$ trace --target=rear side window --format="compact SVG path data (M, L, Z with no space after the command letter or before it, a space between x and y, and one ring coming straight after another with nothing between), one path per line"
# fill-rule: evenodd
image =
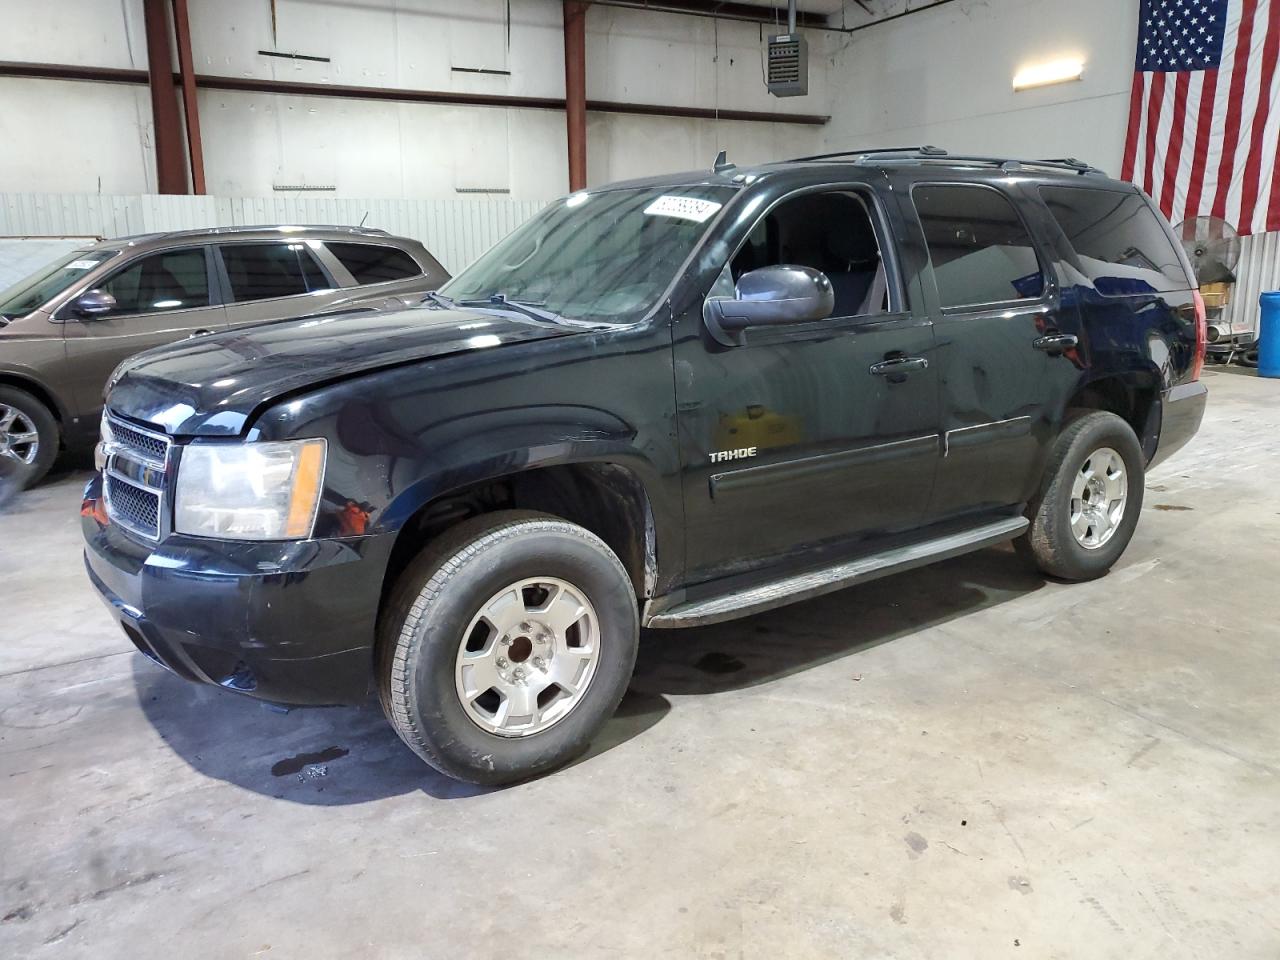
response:
M408 254L396 248L382 245L325 241L325 246L353 276L357 283L363 285L405 279L421 275L423 270Z
M220 250L230 283L233 299L239 302L294 296L332 287L305 244L268 242L264 243L240 243L221 246Z
M117 303L112 314L140 314L210 306L210 301L206 260L203 247L158 253L146 256L120 270L97 288L113 295Z
M1041 186L1040 194L1077 254L1082 268L1101 294L1114 296L1186 289L1191 286L1172 242L1145 199L1137 193L1074 187Z
M1027 230L1010 201L997 190L979 185L925 185L914 187L912 195L925 235L942 307L947 308L985 305L1040 297L1044 289L1043 270Z

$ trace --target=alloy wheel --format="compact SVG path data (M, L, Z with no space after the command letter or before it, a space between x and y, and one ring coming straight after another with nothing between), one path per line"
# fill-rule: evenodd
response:
M1128 496L1128 481L1123 459L1113 448L1105 447L1095 451L1086 458L1073 481L1070 504L1070 523L1075 540L1086 549L1097 549L1109 542L1123 520Z
M35 464L39 451L39 436L35 425L30 416L18 408L8 404L0 403L0 456L14 460L25 465Z
M469 718L488 733L509 737L521 737L539 733L565 717L580 703L595 674L600 652L600 622L586 594L571 584L558 578L533 578L512 583L492 596L472 619L462 637L456 663L456 691Z

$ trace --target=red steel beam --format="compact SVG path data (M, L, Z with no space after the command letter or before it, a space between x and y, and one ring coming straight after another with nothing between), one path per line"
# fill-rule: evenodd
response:
M295 96L314 96L344 99L562 111L566 110L566 99L560 98L461 93L385 87L370 87L196 74L195 81L197 89L215 89ZM613 113L697 119L711 119L821 126L829 122L830 117L825 115L720 109L609 101L586 100L586 112ZM0 76L141 84L148 82L147 71L75 65L0 61ZM173 84L180 84L180 78L174 75Z
M572 193L586 187L586 102L585 29L587 5L577 0L563 0L563 13L565 72L565 107L567 131L569 189Z
M207 194L203 160L201 133L188 13L187 0L172 0L175 32L179 61L184 115L193 193L199 195Z
M170 35L166 0L144 0L143 6L148 60L148 72L153 118L158 193L164 194L186 194L188 186L182 143L182 131L177 99L172 81L173 69L169 39Z

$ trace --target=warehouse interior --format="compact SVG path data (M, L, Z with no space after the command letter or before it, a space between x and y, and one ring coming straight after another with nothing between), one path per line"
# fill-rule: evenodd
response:
M101 603L84 560L102 399L58 416L64 439L38 484L0 483L0 949L5 957L510 957L1274 957L1280 954L1280 630L1265 602L1280 539L1280 370L1268 371L1261 298L1280 288L1280 0L840 0L345 0L0 0L0 291L114 238L331 226L323 270L352 290L365 282L337 244L390 243L439 279L390 289L358 309L415 309L524 224L613 183L698 171L703 178L811 156L936 147L958 157L1060 159L1145 188L1198 275L1208 407L1190 443L1146 474L1142 516L1127 550L1106 577L1075 584L1036 571L1007 543L723 623L641 631L635 671L618 708L583 754L558 770L506 786L479 786L436 772L398 739L379 701L315 708L261 702L162 670ZM1145 30L1175 7L1245 25L1235 70L1257 49L1253 113L1234 117L1242 187L1220 175L1221 202L1202 218L1182 181L1152 182L1156 139L1191 113L1185 87L1168 82L1169 121L1140 128L1161 100L1140 85ZM14 337L0 336L0 463L21 449L3 389L31 392ZM605 409L624 377L581 401ZM304 316L260 310L245 323Z

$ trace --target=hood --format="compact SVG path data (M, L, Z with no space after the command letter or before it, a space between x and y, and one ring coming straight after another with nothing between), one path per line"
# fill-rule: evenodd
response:
M113 412L156 425L175 435L233 436L243 433L254 410L282 396L371 371L460 353L564 336L581 331L497 312L416 308L398 311L350 313L275 322L204 336L139 354L122 364L108 386L108 406Z

